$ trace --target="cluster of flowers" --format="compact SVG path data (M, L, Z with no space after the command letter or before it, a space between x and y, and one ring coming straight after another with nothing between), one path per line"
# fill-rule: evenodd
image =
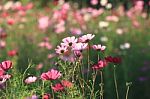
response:
M8 72L7 71L12 68L12 62L8 60L6 61L4 61L0 63L0 89L4 89L5 87L5 82L12 77L11 76L11 75L6 73Z

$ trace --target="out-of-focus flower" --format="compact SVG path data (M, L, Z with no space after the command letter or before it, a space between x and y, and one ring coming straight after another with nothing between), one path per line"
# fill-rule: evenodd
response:
M12 62L9 60L7 60L0 63L0 68L1 68L5 71L10 70L8 69L12 68Z
M27 77L24 81L26 84L30 84L36 82L37 78L36 76L31 76Z
M73 86L73 83L69 82L71 81L66 80L62 80L61 82L63 86L69 88Z
M120 49L124 50L125 49L129 49L131 47L130 43L126 42L126 43L120 45Z
M51 70L45 73L42 73L41 75L41 79L44 80L53 80L57 79L61 77L61 73L59 71L52 69Z
M13 7L13 1L10 1L6 2L6 3L3 7L4 10L8 10L11 9L12 5Z
M84 36L79 37L78 41L84 43L86 43L93 39L95 36L96 35L90 34L85 34L87 35L82 35Z
M57 84L54 85L56 86L52 86L52 89L55 91L53 92L63 91L64 90L64 86L60 83L57 83Z
M105 67L106 65L107 67L107 63L106 60L101 60L98 62L99 63L95 65L91 68L98 70L96 69L101 69Z
M57 48L55 50L57 54L63 54L68 51L66 46L57 46Z
M45 93L42 97L42 99L51 99L51 95L47 93Z
M107 16L106 19L107 21L118 22L119 20L120 19L116 16L112 15L113 16Z
M100 51L104 51L106 48L106 46L102 46L101 44L97 45L93 45L92 48L95 50Z
M82 33L81 29L77 28L71 28L70 32L71 30L71 34L76 35L81 35Z
M1 40L0 41L0 48L5 48L6 44L6 42Z
M47 48L48 50L52 49L52 45L48 42L41 42L41 44L40 42L38 46L41 47Z
M42 69L43 65L43 63L39 63L36 67L36 70L38 70Z
M5 72L1 67L0 70L0 76L2 76Z
M7 24L12 25L15 23L15 20L11 18L10 17L7 21Z
M7 52L8 56L12 57L17 55L18 51L17 53L17 50L10 50L9 52L8 50L8 54Z
M109 22L104 21L100 21L99 24L99 28L107 28L109 26Z
M88 45L87 43L76 43L72 46L72 50L75 51L81 51L82 53L82 50L86 49Z
M112 4L110 3L109 2L106 6L106 9L111 9L112 8Z
M63 46L70 46L70 47L74 45L76 42L77 44L77 38L74 37L76 36L71 36L73 37L67 37L62 40L64 42L60 44Z
M108 0L101 0L100 3L102 6L106 6L106 5L108 2Z
M47 57L49 59L53 58L55 55L56 54L48 54Z
M98 4L98 0L92 0L89 2L93 5L97 5Z
M108 40L109 39L105 36L103 36L99 39L103 42L107 42Z
M48 16L44 16L40 18L39 17L38 24L39 29L46 30L44 29L48 28L49 24L49 17Z
M117 34L122 35L124 31L122 30L124 29L118 28L116 31Z
M30 97L24 98L27 99L38 99L38 96L37 95L33 95Z
M74 51L74 55L79 58L83 56L82 55L81 51Z
M120 57L116 57L109 56L105 57L105 60L108 62L114 63L118 64L121 63L121 58Z

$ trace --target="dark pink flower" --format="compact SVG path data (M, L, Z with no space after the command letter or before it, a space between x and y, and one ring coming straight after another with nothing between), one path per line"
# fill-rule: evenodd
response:
M51 70L45 73L42 73L41 75L41 79L44 80L53 80L57 79L61 77L61 73L59 71L52 69Z
M55 91L53 92L62 91L64 90L64 86L60 83L56 84L54 85L56 86L52 86L52 89Z
M105 60L101 60L98 62L99 63L95 65L91 68L98 70L96 69L101 69L105 67L106 65L107 67L107 62Z
M51 95L46 93L45 93L42 98L43 99L51 99Z
M0 68L1 68L5 71L10 70L8 69L12 68L12 62L8 60L6 61L2 61L4 62L0 63Z
M7 52L8 56L12 57L17 55L18 51L17 53L17 50L10 50L9 52L8 50L8 54Z

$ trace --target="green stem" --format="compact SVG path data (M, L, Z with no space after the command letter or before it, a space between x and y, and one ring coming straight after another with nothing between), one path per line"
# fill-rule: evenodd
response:
M52 90L52 99L55 99L54 94L53 88ZM52 87L52 82L51 84L51 89Z
M116 76L116 66L114 64L114 80L116 93L117 99L119 99L119 95L117 83Z
M87 77L87 81L89 76L89 72L90 70L89 71L90 67L90 54L89 56L90 52L90 44L88 43L87 56L87 62L88 68Z
M103 86L104 86L103 79L103 73L101 69L100 74L101 79L100 88L100 99L104 99L104 94L103 96L104 91Z
M128 99L128 97L130 86L128 84L126 94L126 98L124 99Z
M42 81L42 98L44 94L44 89L45 81Z
M93 93L94 95L94 90L95 82L97 75L97 70L93 78L92 91L91 92L90 99L92 99Z

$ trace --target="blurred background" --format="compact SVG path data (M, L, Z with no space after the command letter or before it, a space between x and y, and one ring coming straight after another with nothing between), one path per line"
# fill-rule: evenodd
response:
M125 97L126 88L126 83L132 82L131 88L129 92L129 99L150 99L150 37L150 20L149 16L150 8L150 0L0 0L0 62L7 59L13 60L19 72L23 72L28 65L30 59L35 66L36 67L30 70L31 74L36 74L48 69L52 67L55 62L54 60L56 59L55 50L56 46L60 43L62 38L69 36L75 35L77 37L84 34L91 33L96 35L92 42L94 44L102 44L107 46L107 51L106 49L105 55L118 56L122 58L122 63L117 66L117 78L119 89L119 94L121 99ZM107 66L104 71L104 81L105 83L104 88L105 99L116 99L113 78L113 70L112 66ZM91 60L95 61L96 54L93 52L91 52ZM37 72L34 72L36 68Z

